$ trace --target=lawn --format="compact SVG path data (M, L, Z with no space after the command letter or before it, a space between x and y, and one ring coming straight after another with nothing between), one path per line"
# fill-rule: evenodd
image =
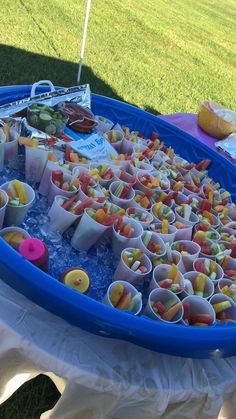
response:
M92 0L92 4L87 39L82 80L91 84L92 91L132 103L154 113L197 112L200 100L210 98L236 110L236 80L235 76L236 62L236 4L235 0L97 0ZM75 84L77 72L86 1L66 0L31 0L27 2L23 0L5 0L1 5L0 30L0 84L29 84L42 79L50 79L57 85L69 86ZM46 378L40 377L27 384L0 408L0 417L4 419L37 419L41 412L51 408L58 398L58 393Z
M93 91L127 101L145 109L162 113L184 112L196 112L200 101L205 98L211 98L236 110L236 80L235 76L236 60L236 5L235 0L169 0L101 0L93 0L91 10L84 63L83 81L90 82ZM27 2L20 0L5 0L2 5L0 20L1 24L0 41L2 45L0 83L5 84L30 83L42 79L51 79L55 84L66 85L75 84L80 48L86 0L78 2L74 0L41 0L40 4L35 0Z

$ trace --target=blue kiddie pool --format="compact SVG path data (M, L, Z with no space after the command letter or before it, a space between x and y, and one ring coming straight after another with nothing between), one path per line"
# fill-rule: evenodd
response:
M228 357L236 355L236 326L232 323L216 324L207 328L201 327L189 327L178 325L168 325L150 320L143 316L137 318L131 314L110 308L93 299L80 294L65 286L51 276L43 272L29 263L9 246L4 240L0 239L0 276L3 281L25 296L45 309L61 317L70 323L105 338L122 339L151 350L177 356L196 358ZM113 121L129 127L142 133L148 137L152 131L157 131L166 144L173 147L176 153L189 161L197 162L203 159L211 159L212 163L210 167L209 174L225 188L231 192L233 200L236 201L236 167L220 155L184 132L162 120L148 113L127 104L98 95L92 95L92 109L95 114L102 115ZM30 96L31 86L13 86L0 88L0 105ZM40 87L39 92L47 91L46 87Z

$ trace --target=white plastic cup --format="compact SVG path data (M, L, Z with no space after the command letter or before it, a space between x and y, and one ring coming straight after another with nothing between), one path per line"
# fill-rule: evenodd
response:
M35 193L31 186L26 183L22 182L24 186L26 194L28 199L28 203L24 205L17 206L13 206L8 203L5 214L4 223L6 226L17 225L22 223L26 216L29 209L33 202L35 198ZM7 182L0 186L1 190L2 189L7 192L8 186L10 182Z
M232 221L236 221L236 208L235 204L231 204L227 205L227 206L229 210L228 215L231 219Z
M4 235L8 233L15 232L21 233L25 238L26 239L31 238L30 234L25 230L21 228L17 227L13 226L15 227L7 227L3 229L0 230L0 238L1 236L4 240Z
M199 257L204 258L210 258L208 259L214 260L216 259L216 255L210 255L206 254L200 250ZM213 242L214 244L214 241L209 239L206 239L207 242L211 245Z
M72 237L71 242L72 247L78 250L82 250L86 251L90 249L102 236L110 227L103 225L99 223L87 214L88 209L85 209L80 221Z
M78 193L78 189L75 191L65 191L55 185L52 180L52 176L51 174L50 181L50 185L51 183L50 189L48 195L48 201L51 206L53 202L56 195L58 195L63 196L68 198ZM64 174L64 181L70 183L72 179L72 176L68 174Z
M175 294L170 291L166 289L157 288L152 291L149 296L148 301L143 314L150 318L154 320L163 322L169 324L177 323L181 321L183 316L183 308L182 303L180 308L174 317L171 321L167 321L163 319L154 312L151 305L151 301L160 301L164 305L170 300L176 299L176 303L180 303L180 302L179 298Z
M211 316L212 320L211 324L215 323L216 318L214 309L213 308L209 301L199 296L193 295L192 296L188 296L183 299L181 303L188 302L190 305L190 314L192 315L207 314ZM184 319L184 315L182 321L183 325L188 325L188 324Z
M198 215L191 211L190 217L189 220L187 220L178 213L177 208L178 208L177 206L174 210L176 218L176 221L179 221L184 224L189 226L193 226L199 222L199 221Z
M0 142L0 169L1 171L4 167L4 163L5 151L5 143Z
M114 129L109 131L108 130L105 134L104 132L104 136L107 140L114 148L118 153L120 153L122 146L124 135L119 131ZM114 131L118 137L120 139L115 142L111 142L111 139L112 131Z
M206 277L206 282L204 292L204 294L207 294L201 298L210 299L213 294L215 289L212 281L207 275ZM194 283L195 279L200 273L196 271L189 271L184 274L184 279L188 279L192 284L192 285L194 289ZM182 292L182 296L187 297L185 296L192 295L188 293L186 289Z
M151 261L162 258L166 253L166 248L165 244L158 234L154 232L149 232L152 234L151 239L154 243L161 246L161 252L160 254L154 253L148 250L148 249L144 244L142 239L146 232L144 232L140 237L138 243L138 247L145 252L145 254L149 257Z
M5 163L9 162L9 161L14 159L17 157L18 153L18 140L16 139L14 139L8 142L4 143L5 149L5 155L4 159Z
M123 236L116 231L116 226L117 222L114 223L112 229L112 247L114 255L118 257L121 253L123 249L128 248L132 248L136 247L139 242L139 240L143 232L143 228L139 222L128 217L123 217L123 222L125 225L129 223L134 230L134 232L131 238L126 238L128 237Z
M224 272L222 268L219 264L215 262L216 264L216 278L215 280L211 280L213 283L214 284L216 285L220 279L221 280L224 276ZM205 259L208 259L206 258L199 258L195 260L193 264L193 268L196 272L197 271L196 268L196 263L199 261L204 263Z
M63 196L55 196L54 201L50 209L49 210L48 215L50 218L50 223L53 230L56 230L61 232L62 233L70 227L74 222L80 218L81 218L81 215L76 215L64 209L59 203L59 202L62 198L65 202L66 201L70 198L66 198Z
M199 245L197 243L186 240L178 240L178 243L183 244L185 245L186 249L186 251L190 253L189 255L182 255L182 258L186 271L191 271L193 268L193 263L199 256L199 254L201 249ZM175 242L171 245L172 250L176 250L173 247L173 246Z
M150 172L146 172L146 173L141 170L142 171L137 171L136 178L136 183L135 188L146 193L146 192L151 189L143 184L140 179L144 175L150 175L150 176L155 178L156 177L163 179L166 183L166 187L160 188L162 187L158 186L153 188L150 188L154 191L157 190L164 191L162 192L169 190L170 186L170 183L166 176L162 175L161 172L155 171Z
M236 268L236 258L229 257L226 267L223 269L224 273L224 277L232 280L232 277L228 276L226 272L228 270L230 270ZM234 278L233 280L235 280Z
M96 115L95 118L97 122L96 131L97 129L98 133L102 135L108 131L110 131L114 124L112 121L106 118L105 121L101 120L99 115Z
M149 221L141 221L141 219L134 219L129 213L132 208L134 208L135 207L131 207L127 209L126 208L126 213L129 218L133 219L138 222L140 223L143 228L143 230L146 230L148 226L152 223L153 219L153 216L146 210L139 207L140 208L135 208L136 213L137 213L139 218L141 218L142 214L145 214L146 217L148 217Z
M121 171L120 169L115 169L114 172L114 181L117 181L122 182L120 181L131 184L133 187L136 182L136 177L135 175L135 180L132 182L130 182L131 177L132 177L134 176L127 172L125 172L125 179L123 180L122 181L119 177L119 175Z
M156 266L153 271L152 278L150 282L148 290L148 294L153 290L157 288L162 288L159 284L160 281L167 279L169 279L168 276L168 272L170 271L171 267L171 265L167 264L163 264ZM178 269L179 273L179 283L181 287L184 287L184 279L182 274ZM175 293L172 294L179 294L182 292L181 290Z
M4 219L8 203L9 199L9 198L6 192L5 191L0 189L0 197L3 197L4 201L4 203L0 209L0 229L1 229L4 222Z
M122 284L124 287L128 292L129 293L131 293L132 298L136 296L138 294L138 290L130 283L126 281L114 281L116 282L112 282L108 288L106 294L103 299L103 303L113 308L117 308L113 306L110 299L110 293L113 288L118 284ZM131 314L138 315L142 309L142 301L140 300L138 306L137 304L136 311L134 312Z
M216 293L222 293L222 289L224 286L228 286L230 287L233 283L233 281L227 278L223 278L219 280L216 286L216 290L215 288Z
M125 154L130 155L133 153L133 148L134 150L135 143L130 140L129 140L124 137L123 140L121 150L121 152Z
M30 147L26 146L25 149L25 177L26 181L35 181L36 183L40 182L41 179L48 160L48 151L34 147Z
M94 169L105 164L112 170L113 174L112 178L108 180L105 180L100 177L99 182L99 184L103 187L108 188L110 184L116 180L115 177L114 171L112 166L108 163L103 162L101 163L91 163L90 168L90 170Z
M168 233L166 234L161 233L157 233L159 237L163 240L164 243L167 243L172 244L174 242L176 233L177 231L176 227L172 225L169 225L168 228ZM161 223L153 223L156 229L161 229L162 225ZM152 231L151 227L150 229L148 228L149 231Z
M159 198L162 192L160 189L155 191L154 192L154 193L151 199L152 204L156 204L156 203L160 202L160 200L158 201ZM170 208L173 209L174 207L174 201L172 198L171 200L168 204L164 204L166 205ZM167 194L167 196L171 194L171 192L169 191L165 193Z
M190 226L185 227L187 228L177 229L175 236L175 241L184 240L188 240L188 241L192 239L192 232L193 228L194 227Z
M220 220L219 216L212 213L214 212L212 211L209 212L212 214L213 224L210 224L210 227L217 228L220 224L221 223ZM203 222L199 216L199 222L201 223ZM198 211L197 213L198 215L202 213Z
M120 261L117 267L113 277L113 281L122 280L126 281L133 284L142 284L145 277L150 273L152 269L152 265L150 259L144 254L141 259L141 262L145 265L147 269L147 273L138 273L132 270L125 264L123 259L123 255L125 251L132 251L135 249L131 248L127 248L122 251Z
M236 305L233 299L229 297L222 293L216 293L218 294L214 294L209 301L212 306L213 310L214 310L213 305L214 304L220 303L224 301L228 301L231 303L231 307L228 308L224 310L223 311L230 316L232 320L236 320ZM230 321L229 319L228 321ZM217 319L217 316L216 317Z
M151 203L151 199L150 202L150 206L147 208L143 208L139 203L135 201L135 199L133 199L131 205L130 203L130 208L132 205L132 207L140 209L144 209L148 211L150 210L152 204ZM134 189L134 194L135 192L134 198L137 196L135 195L139 195L143 197L145 196L145 193L141 191L137 190ZM153 218L153 215L152 216Z
M163 204L162 208L168 209L170 212L170 217L168 219L166 218L168 220L169 224L172 224L175 220L175 215L172 209L167 206L168 205ZM161 221L163 220L161 220L156 216L155 215L153 210L154 210L155 205L159 205L158 204L154 204L153 206L152 204L151 210L151 214L152 214L155 221L159 223L163 222Z
M150 164L144 162L140 162L139 168L130 163L130 160L128 166L129 173L130 172L133 176L134 173L135 175L139 172L142 173L149 172L153 171L153 166ZM140 168L140 164L143 168L143 169Z
M214 233L215 234L215 238L212 240L216 241L220 241L221 240L221 236L220 235L217 231L217 230L211 227L209 227L208 231L210 231ZM197 231L201 231L199 230L197 230L197 226L196 224L193 228L193 236L195 235Z
M126 209L134 205L132 205L135 194L135 193L132 187L131 188L128 195L127 199L122 199L114 195L114 193L117 187L120 185L121 181L115 181L114 183L113 181L109 187L109 191L111 196L111 201L122 208ZM126 185L125 182L124 185Z
M89 199L88 195L86 195L80 188L78 192L78 197L81 201L85 201L85 200ZM91 208L95 209L99 209L100 207L104 205L104 202L101 203L94 200L95 201L91 204ZM98 186L94 187L96 188L92 188L97 191L97 197L104 197L104 195L100 187Z
M70 171L69 171L55 162L48 160L46 165L40 182L39 189L38 189L40 194L44 196L47 196L49 192L51 184L50 181L51 175L54 170L59 170L63 172L64 173L70 174Z

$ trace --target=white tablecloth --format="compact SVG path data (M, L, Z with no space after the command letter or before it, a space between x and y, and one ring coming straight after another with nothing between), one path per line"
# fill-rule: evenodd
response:
M236 419L236 397L234 397L236 389L236 358L208 360L194 360L163 355L146 350L130 343L98 337L71 326L61 319L45 311L0 281L0 404L4 401L24 382L41 373L49 375L54 381L62 395L58 402L52 410L43 414L40 418L71 419L156 419L194 419L217 418L221 408L225 404L221 412L222 418Z

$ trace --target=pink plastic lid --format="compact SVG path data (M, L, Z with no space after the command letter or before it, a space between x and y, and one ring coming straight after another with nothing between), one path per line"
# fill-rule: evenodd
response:
M45 247L44 243L40 240L36 238L29 238L23 241L22 241L19 247L19 253L29 261L33 263L38 262L45 256Z

